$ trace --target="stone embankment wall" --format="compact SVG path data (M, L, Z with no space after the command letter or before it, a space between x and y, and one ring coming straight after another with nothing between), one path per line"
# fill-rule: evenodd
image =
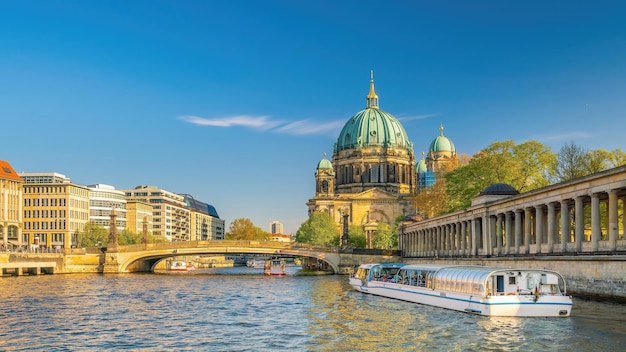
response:
M533 268L553 270L563 275L566 281L568 293L573 296L582 298L605 299L626 302L626 256L617 255L613 256L575 256L553 257L513 258L458 259L406 259L404 263L415 264L426 264L482 265L486 266L518 268Z

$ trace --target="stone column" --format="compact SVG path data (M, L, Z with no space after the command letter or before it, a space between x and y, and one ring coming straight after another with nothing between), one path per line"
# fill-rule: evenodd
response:
M424 229L424 242L425 256L428 257L430 256L430 229Z
M591 195L591 225L592 229L591 240L591 248L592 252L598 252L599 243L601 235L600 212L599 203L599 194L595 193Z
M468 253L467 240L467 225L466 221L462 221L461 224L461 248L462 252L461 255L466 255L467 251Z
M531 208L525 208L524 211L524 253L522 254L529 254L530 252L531 230L532 225L531 220Z
M626 198L622 198L622 213L624 214L622 217L622 239L626 239Z
M520 249L522 237L522 217L523 217L521 209L516 209L515 212L515 246L514 253L516 254L520 254Z
M556 218L555 203L551 201L548 205L548 212L547 227L548 225L547 234L547 240L548 248L547 253L553 253L554 240L556 236Z
M503 226L502 227L503 221L503 214L498 214L495 218L495 226L496 244L496 248L495 255L499 256L502 255Z
M461 229L461 222L457 221L455 225L455 229L456 237L455 236L456 242L456 248L455 255L457 256L461 256L462 254L461 238L462 234Z
M584 209L583 196L576 196L575 199L575 252L581 252L582 248L582 243L584 236Z
M570 225L570 218L569 205L568 200L561 200L561 253L565 253L567 249L566 244L570 239L570 232L571 234Z
M447 229L446 225L440 225L439 228L439 246L440 252L439 250L439 255L444 256L446 256L447 252Z
M491 231L492 225L491 217L487 215L482 217L482 237L483 241L482 246L483 249L482 254L485 255L492 255L493 243L491 237L494 231ZM495 223L494 226L495 229Z
M478 231L477 226L478 228L478 222L476 218L472 218L474 219L471 219L471 234L470 232L471 240L471 249L470 256L476 256L477 254L477 241L476 239L478 235Z
M618 222L617 191L615 190L609 190L608 193L609 200L608 201L608 228L609 250L614 251L616 250L618 234Z
M455 247L455 235L456 237L455 228L455 223L451 223L447 225L449 233L449 249L448 253L450 257L454 255Z
M543 242L543 205L537 205L539 206L535 206L535 225L536 253L541 253L542 251L541 247Z
M504 254L506 255L510 254L511 249L512 237L512 222L511 213L512 212L508 211L505 214L505 241Z

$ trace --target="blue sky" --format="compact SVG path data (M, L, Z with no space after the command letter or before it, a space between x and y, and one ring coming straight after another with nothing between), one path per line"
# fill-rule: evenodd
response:
M626 3L622 1L329 1L136 1L0 1L0 104L1 134L0 159L7 160L19 172L60 172L80 184L108 183L121 190L144 184L191 195L214 206L228 227L235 218L248 218L267 232L269 221L281 220L287 233L295 232L307 216L306 201L314 195L314 169L325 152L329 155L344 123L365 105L370 70L374 70L380 107L401 120L418 156L438 134L440 123L460 153L471 155L495 141L511 139L518 143L534 139L552 147L555 152L569 140L589 149L625 149L626 73Z

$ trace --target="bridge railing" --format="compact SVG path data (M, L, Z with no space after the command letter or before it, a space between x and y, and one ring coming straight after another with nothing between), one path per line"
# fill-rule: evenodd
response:
M329 252L338 252L340 247L333 247L301 243L287 243L275 241L259 241L237 240L208 240L204 241L188 241L166 242L128 245L120 245L116 247L119 252L130 252L148 250L157 250L161 249L165 250L172 249L196 248L219 247L234 247L257 248L293 249L304 249Z

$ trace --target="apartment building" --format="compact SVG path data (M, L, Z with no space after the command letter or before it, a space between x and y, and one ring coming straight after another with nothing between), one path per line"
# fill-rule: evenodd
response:
M13 246L17 246L21 245L22 235L21 231L22 213L23 180L18 176L10 164L6 161L0 159L0 251Z
M140 201L152 205L152 234L156 239L161 238L170 241L183 241L191 239L190 232L190 211L186 207L183 196L159 188L155 186L140 185L130 190L123 190L127 201Z
M36 247L51 248L58 250L77 245L79 233L83 231L85 225L89 220L89 197L90 191L88 187L74 184L64 175L53 172L23 172L19 174L23 182L23 225L22 236L20 244Z
M184 200L190 212L191 222L191 240L223 240L225 235L225 221L219 217L215 208L211 205L195 199L192 195L184 194Z

